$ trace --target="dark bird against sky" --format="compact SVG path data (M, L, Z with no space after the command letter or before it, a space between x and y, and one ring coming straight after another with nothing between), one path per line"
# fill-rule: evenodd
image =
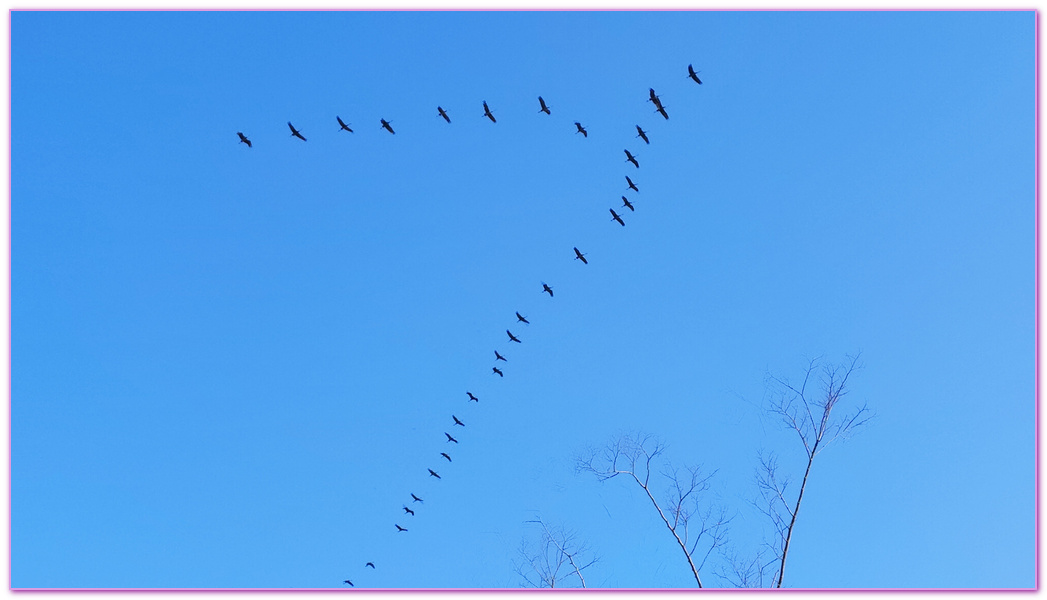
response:
M452 462L451 458L447 453L443 452L439 453L450 462Z
M508 330L506 330L506 332L510 339L510 342L522 343L521 341Z
M543 286L543 292L547 292L552 298L554 296L552 288L543 282L542 284Z
M457 442L459 441L449 434L449 433L445 432L445 436L448 437L447 442L459 443Z
M303 141L306 141L306 139L299 131L295 129L291 123L292 122L288 122L287 124L291 130L291 135L295 137L297 137Z
M432 477L436 477L438 479L442 479L440 476L440 475L430 468L429 470L428 468L429 473Z
M503 356L496 350L495 349L495 354L496 360L501 360L507 362L507 359Z
M337 122L338 122L340 126L340 130L345 130L351 133L353 133L353 131L344 121L339 118L341 117L336 115Z
M657 110L667 121L669 118L664 106L659 105Z
M344 583L349 585L353 587L355 587L352 581L347 579L348 580L344 580Z
M587 130L579 123L581 122L575 122L576 127L577 129L576 133L582 133L583 137L587 137Z
M627 156L627 162L631 162L637 168L639 168L639 165L635 157L626 149L624 151Z
M495 374L499 376L500 377L504 377L504 373L499 369L496 367L492 367L493 374Z
M455 425L464 427L464 423L460 420L454 415L452 415L452 419L454 420Z
M545 103L544 99L540 96L538 98L541 107L539 112L543 112L547 114L547 115L551 114L550 109L550 107Z
M442 107L438 106L438 112L441 117L448 123L452 123L449 117L445 111Z
M492 122L492 123L496 123L496 119L491 112L486 102L487 101L483 101L484 112L484 116L488 117Z
M650 143L645 131L638 125L637 124L636 128L638 132L638 136L636 137L639 137L648 144Z
M467 392L468 398L469 396L469 401L472 401L479 402L478 398L471 393L472 392Z
M515 312L516 316L519 322L522 322L529 325L529 321L523 316L518 312Z
M588 264L588 262L586 258L585 259L585 254L581 253L577 247L573 247L574 251L576 255L575 259L577 260L581 260L584 264Z
M408 531L407 529L397 524L395 524L396 528L397 528L398 532L404 532Z
M239 135L240 141L241 143L245 143L249 148L253 147L251 142L243 133L239 132L237 132L238 137Z
M390 124L390 122L388 122L383 118L384 119L380 119L381 123L381 126L387 130L392 134L395 134L395 132L392 128Z
M623 207L627 208L632 211L636 211L635 210L633 206L628 199L624 196L622 196L623 203Z
M701 85L702 81L698 78L697 74L694 70L692 64L688 64L688 76L698 84Z
M375 566L373 562L367 562L366 564L365 562L365 567L369 567L373 569L375 569Z
M416 496L416 495L412 493L410 494L413 500L413 502L424 502L424 500Z
M407 506L403 506L403 510L405 511L405 514L409 514L414 517L415 513L415 512Z
M624 221L621 218L613 209L610 209L613 219L614 220L624 227L625 225Z
M626 178L629 188L637 192L639 191L637 187L631 179L631 178L627 176L624 178Z

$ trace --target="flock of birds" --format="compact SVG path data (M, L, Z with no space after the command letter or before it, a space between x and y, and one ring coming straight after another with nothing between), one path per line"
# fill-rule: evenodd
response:
M402 504L403 518L414 517L416 513L412 506L425 502L422 498L410 491L411 502ZM653 103L657 112L667 121L669 116L659 96L650 87L648 101ZM492 374L504 378L504 372L496 365L500 361L508 363L508 359L495 349L495 364L492 368ZM538 96L539 112L551 115L551 109L542 96ZM580 251L578 247L573 247L574 259L588 265L586 254ZM638 169L640 165L635 155L625 148L626 161ZM640 125L636 125L637 137L649 145L650 140L646 132ZM687 68L689 78L700 85L702 81L690 63ZM612 220L624 227L626 223L614 208L609 208ZM291 136L306 142L305 136L288 121ZM484 116L494 123L498 123L487 103L483 101ZM443 107L437 105L437 114L447 122L451 124L451 118ZM450 428L465 427L465 423L455 415L451 414L452 424ZM335 117L341 129L353 134L353 129L338 116ZM506 328L509 343L522 344L522 340ZM518 311L515 314L517 324L530 325L530 321ZM541 293L547 293L550 298L554 297L554 289L543 281ZM390 122L380 118L381 127L391 134L395 134ZM243 132L236 132L241 142L252 148L252 142ZM588 138L588 132L580 122L574 122L577 132ZM627 174L625 178L629 189L639 193L638 187ZM633 204L623 195L623 205L619 208L635 211ZM458 444L459 440L445 430L446 443ZM429 477L441 480L441 476L434 468L427 467ZM409 529L398 522L393 524L397 533L406 533ZM470 391L466 391L467 401L479 403L480 399ZM453 458L444 450L438 455L450 463ZM374 561L367 561L362 568L376 569ZM343 581L344 585L356 587L352 580L347 578Z

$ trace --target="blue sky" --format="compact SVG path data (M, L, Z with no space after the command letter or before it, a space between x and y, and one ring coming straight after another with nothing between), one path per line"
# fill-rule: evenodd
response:
M717 471L704 503L732 512L731 549L751 555L770 534L769 524L752 506L759 452L777 452L784 472L802 476L803 450L765 411L767 374L797 378L810 357L836 363L860 351L863 368L851 379L850 405L868 404L876 418L855 436L817 456L784 577L787 587L1032 587L1034 580L1034 75L1035 16L1033 12L221 13L12 12L11 585L15 587L339 587L348 576L360 587L517 587L520 541L536 539L535 517L571 528L600 558L585 578L598 587L686 587L694 585L685 561L638 488L574 473L574 456L625 432L644 431L664 440L671 461ZM664 121L646 100L653 86L671 118ZM413 518L401 510L413 492L425 499ZM495 349L506 356L503 379L492 374ZM714 556L702 579L720 587ZM689 62L701 71L702 87L685 77ZM290 138L289 120L309 139ZM336 114L355 130L339 133ZM623 193L637 208L619 210ZM498 123L482 117L486 100ZM553 114L537 112L540 94ZM591 264L572 259L577 245Z

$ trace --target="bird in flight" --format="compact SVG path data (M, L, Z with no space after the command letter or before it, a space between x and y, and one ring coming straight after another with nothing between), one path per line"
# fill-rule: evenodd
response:
M610 209L613 219L614 220L616 221L624 227L625 225L624 221L621 218L613 209Z
M585 258L585 254L581 253L577 247L573 247L574 251L576 255L575 259L577 260L581 260L584 264L588 264L587 258L586 260Z
M622 196L623 202L624 202L623 207L627 208L632 211L636 211L635 210L633 206L625 196Z
M516 316L519 322L522 322L529 325L529 321L518 312L516 312Z
M375 566L373 562L367 562L366 564L365 562L365 567L370 567L375 570Z
M291 123L292 122L288 122L287 124L291 130L291 135L295 137L297 137L303 141L306 141L306 139L299 131L295 129Z
M496 119L495 118L489 109L488 105L487 105L486 101L483 101L484 112L484 116L488 117L492 122L492 123L496 123Z
M336 115L336 118L340 126L340 130L345 130L351 133L353 133L353 131L345 122L340 119L340 118L341 117Z
M493 370L493 374L496 374L501 377L504 377L504 373L499 369L497 367L493 367L492 370Z
M398 532L404 532L408 531L407 529L397 524L395 524L396 528L397 528Z
M509 337L511 342L522 343L521 341L508 330L506 330L506 332Z
M639 165L635 157L626 149L627 150L624 150L627 157L627 162L631 162L637 168L639 168Z
M249 148L253 147L251 142L243 133L239 132L236 133L239 137L241 143L245 143Z
M452 462L451 458L447 453L443 452L439 453L450 462Z
M446 442L453 442L457 444L458 440L456 439L448 433L445 432L445 436L448 438Z
M587 137L587 130L579 123L581 122L575 122L576 127L577 129L576 133L582 133L584 137L588 138Z
M538 98L541 107L539 112L543 112L549 115L551 114L549 105L548 107L544 100L540 95Z
M507 359L503 356L496 350L495 349L496 360L501 360L507 362Z
M349 585L353 587L355 587L352 581L347 579L348 580L344 580L344 583Z
M410 494L413 499L413 502L423 502L425 501L412 493Z
M543 286L543 292L547 292L552 298L554 296L552 288L543 282L542 284Z
M452 122L451 121L445 110L441 108L443 107L438 106L438 111L440 116L448 123Z
M390 124L390 122L388 122L384 119L380 119L381 123L381 126L387 130L392 134L395 134L395 132L392 128Z
M657 106L661 106L660 98L656 94L652 87L649 90L649 97L648 101L652 102Z
M438 479L443 479L439 476L440 475L430 468L428 470L431 476L435 477Z
M458 419L455 415L452 415L452 419L454 420L455 425L462 426L464 427L464 423Z
M637 192L639 191L637 187L631 179L627 176L626 177L626 178L629 188Z
M403 510L405 511L405 514L409 514L414 517L415 513L415 512L407 506L403 506Z
M659 105L657 111L658 112L668 121L669 117L663 106Z
M701 85L702 81L698 77L691 64L688 64L688 76L698 84Z
M638 132L638 136L636 137L639 137L648 144L650 143L645 131L638 125L637 124L636 128Z
M467 392L470 402L471 401L479 402L478 398L471 393L472 392Z

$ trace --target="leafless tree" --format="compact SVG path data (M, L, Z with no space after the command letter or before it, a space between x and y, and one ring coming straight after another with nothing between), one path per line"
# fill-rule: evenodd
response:
M620 435L601 450L591 449L577 460L578 471L593 473L601 482L620 476L628 477L643 490L685 556L698 587L703 587L700 572L712 551L726 543L729 519L725 508L702 507L702 496L710 487L709 483L715 472L704 474L699 466L676 469L665 460L660 475L670 483L662 505L651 490L652 469L666 447L648 434ZM703 551L699 553L699 542Z
M515 569L527 586L539 588L549 588L562 587L565 580L569 581L572 576L577 577L581 587L585 588L586 584L582 571L593 565L599 559L587 557L592 554L586 542L579 542L575 533L567 530L562 525L551 528L540 517L527 522L539 525L541 530L537 547L533 547L526 538L518 551L523 561L515 565Z
M774 559L765 564L760 557L749 563L748 580L758 579L762 582L766 570L773 569L771 578L775 587L782 587L785 567L799 511L815 457L833 442L846 438L871 418L870 410L864 405L842 415L833 413L848 391L848 381L859 367L860 354L853 357L848 356L841 364L822 364L818 358L809 362L800 383L795 385L784 377L768 376L769 402L768 411L790 430L795 432L802 444L806 455L806 468L794 499L788 493L789 479L780 475L777 458L773 453L761 454L757 477L760 499L755 503L756 507L770 519L775 530L774 539L767 546ZM739 574L738 580L747 580Z

